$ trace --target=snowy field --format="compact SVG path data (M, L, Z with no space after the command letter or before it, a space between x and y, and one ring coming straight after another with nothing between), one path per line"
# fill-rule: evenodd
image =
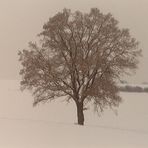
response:
M92 108L88 106L90 110L85 111L85 126L80 126L76 125L76 109L74 103L66 104L62 99L46 104L41 104L33 109L32 105L33 99L30 93L26 92L20 92L18 83L15 81L11 81L1 80L0 83L0 148L148 148L148 93L121 93L123 100L118 109L118 115L115 115L112 111L108 110L104 112L102 116L98 117L98 115L94 114Z

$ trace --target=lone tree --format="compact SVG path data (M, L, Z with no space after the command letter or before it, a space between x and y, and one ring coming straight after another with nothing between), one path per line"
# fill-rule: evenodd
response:
M89 13L83 13L79 11L72 13L69 9L65 9L54 16L50 18L48 22L43 25L43 30L39 35L40 42L36 43L30 42L28 49L19 52L19 56L22 67L20 74L22 77L21 85L23 89L31 89L34 96L34 106L41 102L45 102L63 96L68 100L72 99L75 103L77 108L78 125L84 125L84 116L83 112L87 103L90 102L94 104L96 111L102 111L107 107L117 107L121 101L121 99L117 85L117 79L120 79L123 73L127 73L137 68L138 58L141 54L141 51L138 47L138 43L135 38L132 38L128 29L119 29L118 22L111 14L103 14L96 8L92 8Z

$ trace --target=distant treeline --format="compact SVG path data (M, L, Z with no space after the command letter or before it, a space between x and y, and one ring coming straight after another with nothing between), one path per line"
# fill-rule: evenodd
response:
M119 90L123 92L144 92L148 93L148 86L134 86L130 85L126 84L128 85L119 86Z

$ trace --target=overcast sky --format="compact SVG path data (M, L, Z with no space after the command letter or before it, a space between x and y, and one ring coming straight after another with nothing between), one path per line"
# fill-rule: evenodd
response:
M37 34L41 32L43 24L47 21L49 17L53 16L56 12L60 11L64 8L69 8L73 10L79 10L87 12L91 9L89 8L95 7L99 8L102 12L106 13L110 12L120 22L120 26L125 28L129 28L132 35L140 42L140 46L143 51L143 56L140 60L139 68L136 74L129 79L131 82L139 83L144 81L148 81L148 70L147 66L148 60L148 28L147 30L148 24L148 7L147 9L148 4L148 0L10 0L0 0L0 79L19 79L19 70L20 66L18 62L18 58L17 51L26 48L28 42L34 39Z

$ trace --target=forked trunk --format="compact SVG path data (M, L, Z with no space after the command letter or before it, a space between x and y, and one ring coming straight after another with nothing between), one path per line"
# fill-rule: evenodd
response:
M77 109L77 114L78 124L80 125L84 125L84 119L83 106L83 102L78 102L76 103Z

